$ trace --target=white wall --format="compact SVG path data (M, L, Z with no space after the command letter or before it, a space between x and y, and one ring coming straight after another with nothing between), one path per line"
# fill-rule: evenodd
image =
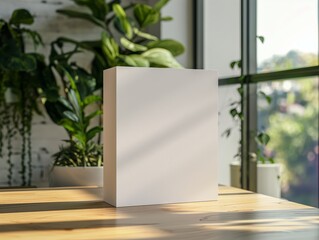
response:
M163 16L171 16L175 20L167 22L162 22L161 29L161 36L163 39L168 38L174 39L179 41L184 44L186 48L186 52L182 55L178 57L178 61L187 68L192 68L193 66L193 22L192 13L193 9L192 4L192 0L172 0L163 8L162 12Z
M230 62L240 59L240 49L241 51L240 42L240 0L204 0L204 51L204 62L205 68L211 68L218 69L220 77L225 77L239 75L240 73L239 69L233 70L230 67Z
M233 76L238 76L240 73L239 69L233 70L230 67L230 62L240 59L240 0L204 0L204 69L217 69L220 77ZM230 173L229 166L230 162L234 161L234 157L238 151L238 144L240 139L239 122L235 122L229 115L230 103L239 99L237 91L237 85L219 86L219 109L220 113L219 118L219 147L220 151L219 160L219 183L229 185L230 183ZM233 129L230 137L228 138L221 136L224 131L230 127Z

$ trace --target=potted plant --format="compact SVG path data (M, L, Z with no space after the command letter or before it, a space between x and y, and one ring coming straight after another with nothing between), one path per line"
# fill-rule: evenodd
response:
M65 96L61 96L57 99L56 104L60 104L65 109L62 113L61 119L58 120L58 124L62 126L67 132L69 136L69 139L64 141L68 144L65 146L61 146L59 151L54 156L54 166L50 175L50 186L74 186L87 185L102 186L103 178L102 146L94 141L96 137L102 130L102 127L98 126L92 126L92 120L103 113L99 110L94 110L88 114L87 111L91 105L101 101L101 99L98 95L81 93L79 89L81 85L79 84L80 80L75 80L71 74L65 70L63 70L66 78L67 78L69 83L65 89Z
M147 33L148 28L162 21L170 21L173 17L162 16L161 10L165 5L169 3L169 0L158 0L154 6L141 3L133 3L125 5L118 0L113 1L99 0L72 0L77 5L87 9L87 11L79 11L71 9L60 9L56 12L71 18L80 19L90 22L94 26L101 29L101 38L91 41L80 41L68 38L59 38L58 41L62 44L69 44L74 46L73 55L79 51L91 51L94 55L91 66L91 73L96 80L96 85L97 89L101 89L103 84L103 70L117 66L148 67L165 67L172 68L181 67L174 57L181 55L185 50L184 46L178 41L171 39L161 39L151 34Z
M43 43L41 37L37 32L25 27L33 24L34 20L33 16L26 9L17 9L12 14L8 22L0 18L0 159L6 161L8 166L7 185L11 186L15 185L28 186L32 185L32 146L31 142L32 122L34 113L41 114L39 106L43 85L50 83L45 82L48 68L44 60L44 56L35 52L27 52L25 46L25 41L27 37L31 39L35 49ZM13 152L15 138L21 139L20 147L17 150L20 156L19 162L13 158L14 150ZM20 180L16 177L20 176Z
M275 161L269 154L265 154L266 146L270 142L270 137L265 131L260 131L255 134L255 141L257 142L258 148L256 153L253 152L249 153L251 160L257 162L257 192L260 193L275 197L280 198L281 194L281 182L280 178L281 174L281 165L275 162ZM243 93L243 88L244 84L245 76L240 76L241 83L237 90L241 100L230 103L231 108L229 111L230 116L236 121L240 121L241 125L240 129L243 130L242 125L245 116L244 116L242 111ZM230 164L230 168L231 186L241 188L240 177L241 179L241 164L240 160L235 160ZM262 91L258 91L259 96L265 100L269 105L273 99ZM232 69L236 67L241 68L241 61L234 61L229 65ZM228 128L223 134L224 136L229 137L232 129ZM237 155L236 153L235 158L241 157L241 149L239 149ZM260 36L256 36L263 44L264 40L264 37ZM240 140L240 146L242 141Z
M250 156L252 159L252 161L257 161L257 192L267 195L279 198L281 197L281 173L282 169L281 164L275 162L273 158L264 153L266 149L266 145L269 143L270 139L268 135L264 133L259 133L256 138L259 148L256 154L251 152ZM241 164L239 160L234 161L230 164L231 180L231 186L241 188L240 179L240 168Z
M61 37L51 44L50 67L56 73L55 83L45 89L45 107L52 120L66 129L69 135L67 147L61 147L60 151L54 155L55 160L53 169L51 173L51 185L67 186L72 183L60 179L73 176L70 171L81 173L81 182L73 182L72 185L92 185L90 178L84 176L83 171L94 171L92 167L101 168L102 164L101 137L100 137L102 121L101 117L102 101L97 95L103 88L103 70L116 66L151 67L182 67L174 58L184 52L184 45L172 39L161 40L147 32L148 27L161 21L170 20L170 17L162 17L160 11L169 1L165 0L160 0L153 6L145 4L135 3L123 6L120 1L90 0L73 0L74 3L89 10L84 12L68 9L62 9L57 12L72 18L77 18L88 21L97 27L101 29L101 38L94 41L82 41ZM98 126L91 131L87 128L81 132L80 136L90 140L84 144L70 124L76 125L75 119L80 119L78 115L79 110L85 118L99 118ZM94 54L92 61L91 69L85 69L72 62L73 56L80 52L90 52ZM86 110L91 107L85 105L85 99L92 99L94 114L85 115ZM70 91L80 96L75 99L70 95ZM73 104L79 105L81 109L74 109ZM101 170L93 176L102 174ZM78 161L78 156L85 160ZM62 89L63 96L59 96ZM63 174L56 174L59 170ZM60 91L58 86L63 86ZM100 185L99 182L93 185ZM91 121L86 124L90 125Z

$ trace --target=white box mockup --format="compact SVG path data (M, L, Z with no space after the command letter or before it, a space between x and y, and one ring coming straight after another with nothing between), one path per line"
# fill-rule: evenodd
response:
M218 81L216 71L181 69L117 67L104 71L104 195L104 200L108 203L117 207L186 202L217 200L218 128Z

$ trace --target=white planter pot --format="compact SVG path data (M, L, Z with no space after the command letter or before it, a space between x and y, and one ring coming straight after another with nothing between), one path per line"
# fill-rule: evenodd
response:
M218 79L215 71L180 69L117 67L104 71L104 191L105 201L116 207L143 205L214 200L217 198L218 121Z
M270 196L276 197L279 198L281 197L281 182L280 178L281 174L281 165L279 164L274 164L268 163L270 164L258 164L257 167L257 192L260 193Z
M263 194L279 198L281 197L281 182L280 178L281 174L281 165L279 164L264 164L258 163L257 166L257 192ZM235 187L240 188L240 166L241 166L239 161L235 161L230 164L231 178L231 186Z
M241 188L240 179L241 174L240 173L240 167L241 165L239 161L235 161L230 164L230 171L231 181L231 185L232 187Z
M49 176L49 182L51 187L56 187L77 186L94 186L103 187L103 167L68 167L54 166Z

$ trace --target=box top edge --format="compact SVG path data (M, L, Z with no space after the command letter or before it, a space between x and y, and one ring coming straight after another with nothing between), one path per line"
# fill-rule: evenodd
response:
M167 70L186 71L202 71L218 73L218 71L214 69L200 69L182 68L167 68L149 67L141 67L123 66L116 66L111 68L105 69L104 70L104 71L120 69L122 68L123 69L133 68L134 69L144 69L151 70L149 69Z

